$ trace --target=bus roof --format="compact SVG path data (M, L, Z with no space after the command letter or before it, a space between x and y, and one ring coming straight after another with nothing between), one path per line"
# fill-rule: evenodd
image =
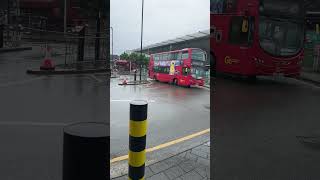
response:
M199 48L184 48L184 49L169 51L163 52L151 54L150 56L156 55L159 54L172 53L177 52L191 50L189 49L194 50L200 50L205 52L205 51Z

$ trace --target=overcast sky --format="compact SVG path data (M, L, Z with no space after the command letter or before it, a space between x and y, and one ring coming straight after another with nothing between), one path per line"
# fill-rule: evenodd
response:
M143 46L144 46L175 38L181 36L194 33L200 31L209 29L210 17L210 0L144 0L144 31ZM111 25L114 29L114 54L120 54L127 50L131 50L140 47L141 12L142 0L110 0L110 11Z

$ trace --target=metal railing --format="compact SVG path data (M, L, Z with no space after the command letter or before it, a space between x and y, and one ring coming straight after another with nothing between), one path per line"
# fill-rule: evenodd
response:
M62 61L59 63L71 68L80 64L88 65L97 64L103 64L107 65L109 61L109 35L105 33L93 34L88 34L86 29L83 34L77 33L68 33L53 31L49 31L41 29L37 29L25 27L24 28L17 26L5 26L3 36L4 34L4 47L18 47L22 45L33 46L35 49L40 48L39 54L43 56L45 55L45 50L48 46L51 50L51 55L60 59ZM98 40L98 46L96 45Z

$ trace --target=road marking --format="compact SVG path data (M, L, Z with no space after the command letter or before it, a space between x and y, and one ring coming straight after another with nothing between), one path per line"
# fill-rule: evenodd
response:
M36 78L31 79L20 81L12 82L1 84L0 83L0 88L3 87L8 87L16 85L20 85L24 84L38 80L44 79L46 77L38 77Z
M210 91L210 87L200 86L196 86L196 88L202 89Z
M310 86L315 89L320 89L320 87L310 82L306 81L305 81L302 79L296 79L292 78L292 80L307 86Z
M164 143L154 147L146 149L146 151L147 153L162 149L168 147L182 142L196 137L210 132L210 129L208 129L201 131L184 137L168 142ZM117 157L110 160L110 163L113 163L121 161L126 160L128 159L128 155L124 155L124 156Z
M132 100L109 100L112 102L130 102L134 100ZM153 103L156 101L154 100L147 100L145 101Z
M43 122L22 122L16 121L18 122L11 121L9 122L0 122L0 126L64 126L68 124L64 123L48 122L47 123Z

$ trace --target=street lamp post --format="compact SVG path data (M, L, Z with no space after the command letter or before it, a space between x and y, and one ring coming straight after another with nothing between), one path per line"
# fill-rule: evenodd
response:
M141 28L141 43L140 56L141 60L140 61L140 72L139 77L140 75L140 82L142 79L141 80L142 72L142 47L143 43L142 45L143 41L143 22L144 8L144 0L142 0L142 13Z
M112 39L111 44L112 47L111 56L112 63L114 59L113 57L113 53L114 49L113 44L113 36L114 38L113 33L113 27L110 27L112 35Z

